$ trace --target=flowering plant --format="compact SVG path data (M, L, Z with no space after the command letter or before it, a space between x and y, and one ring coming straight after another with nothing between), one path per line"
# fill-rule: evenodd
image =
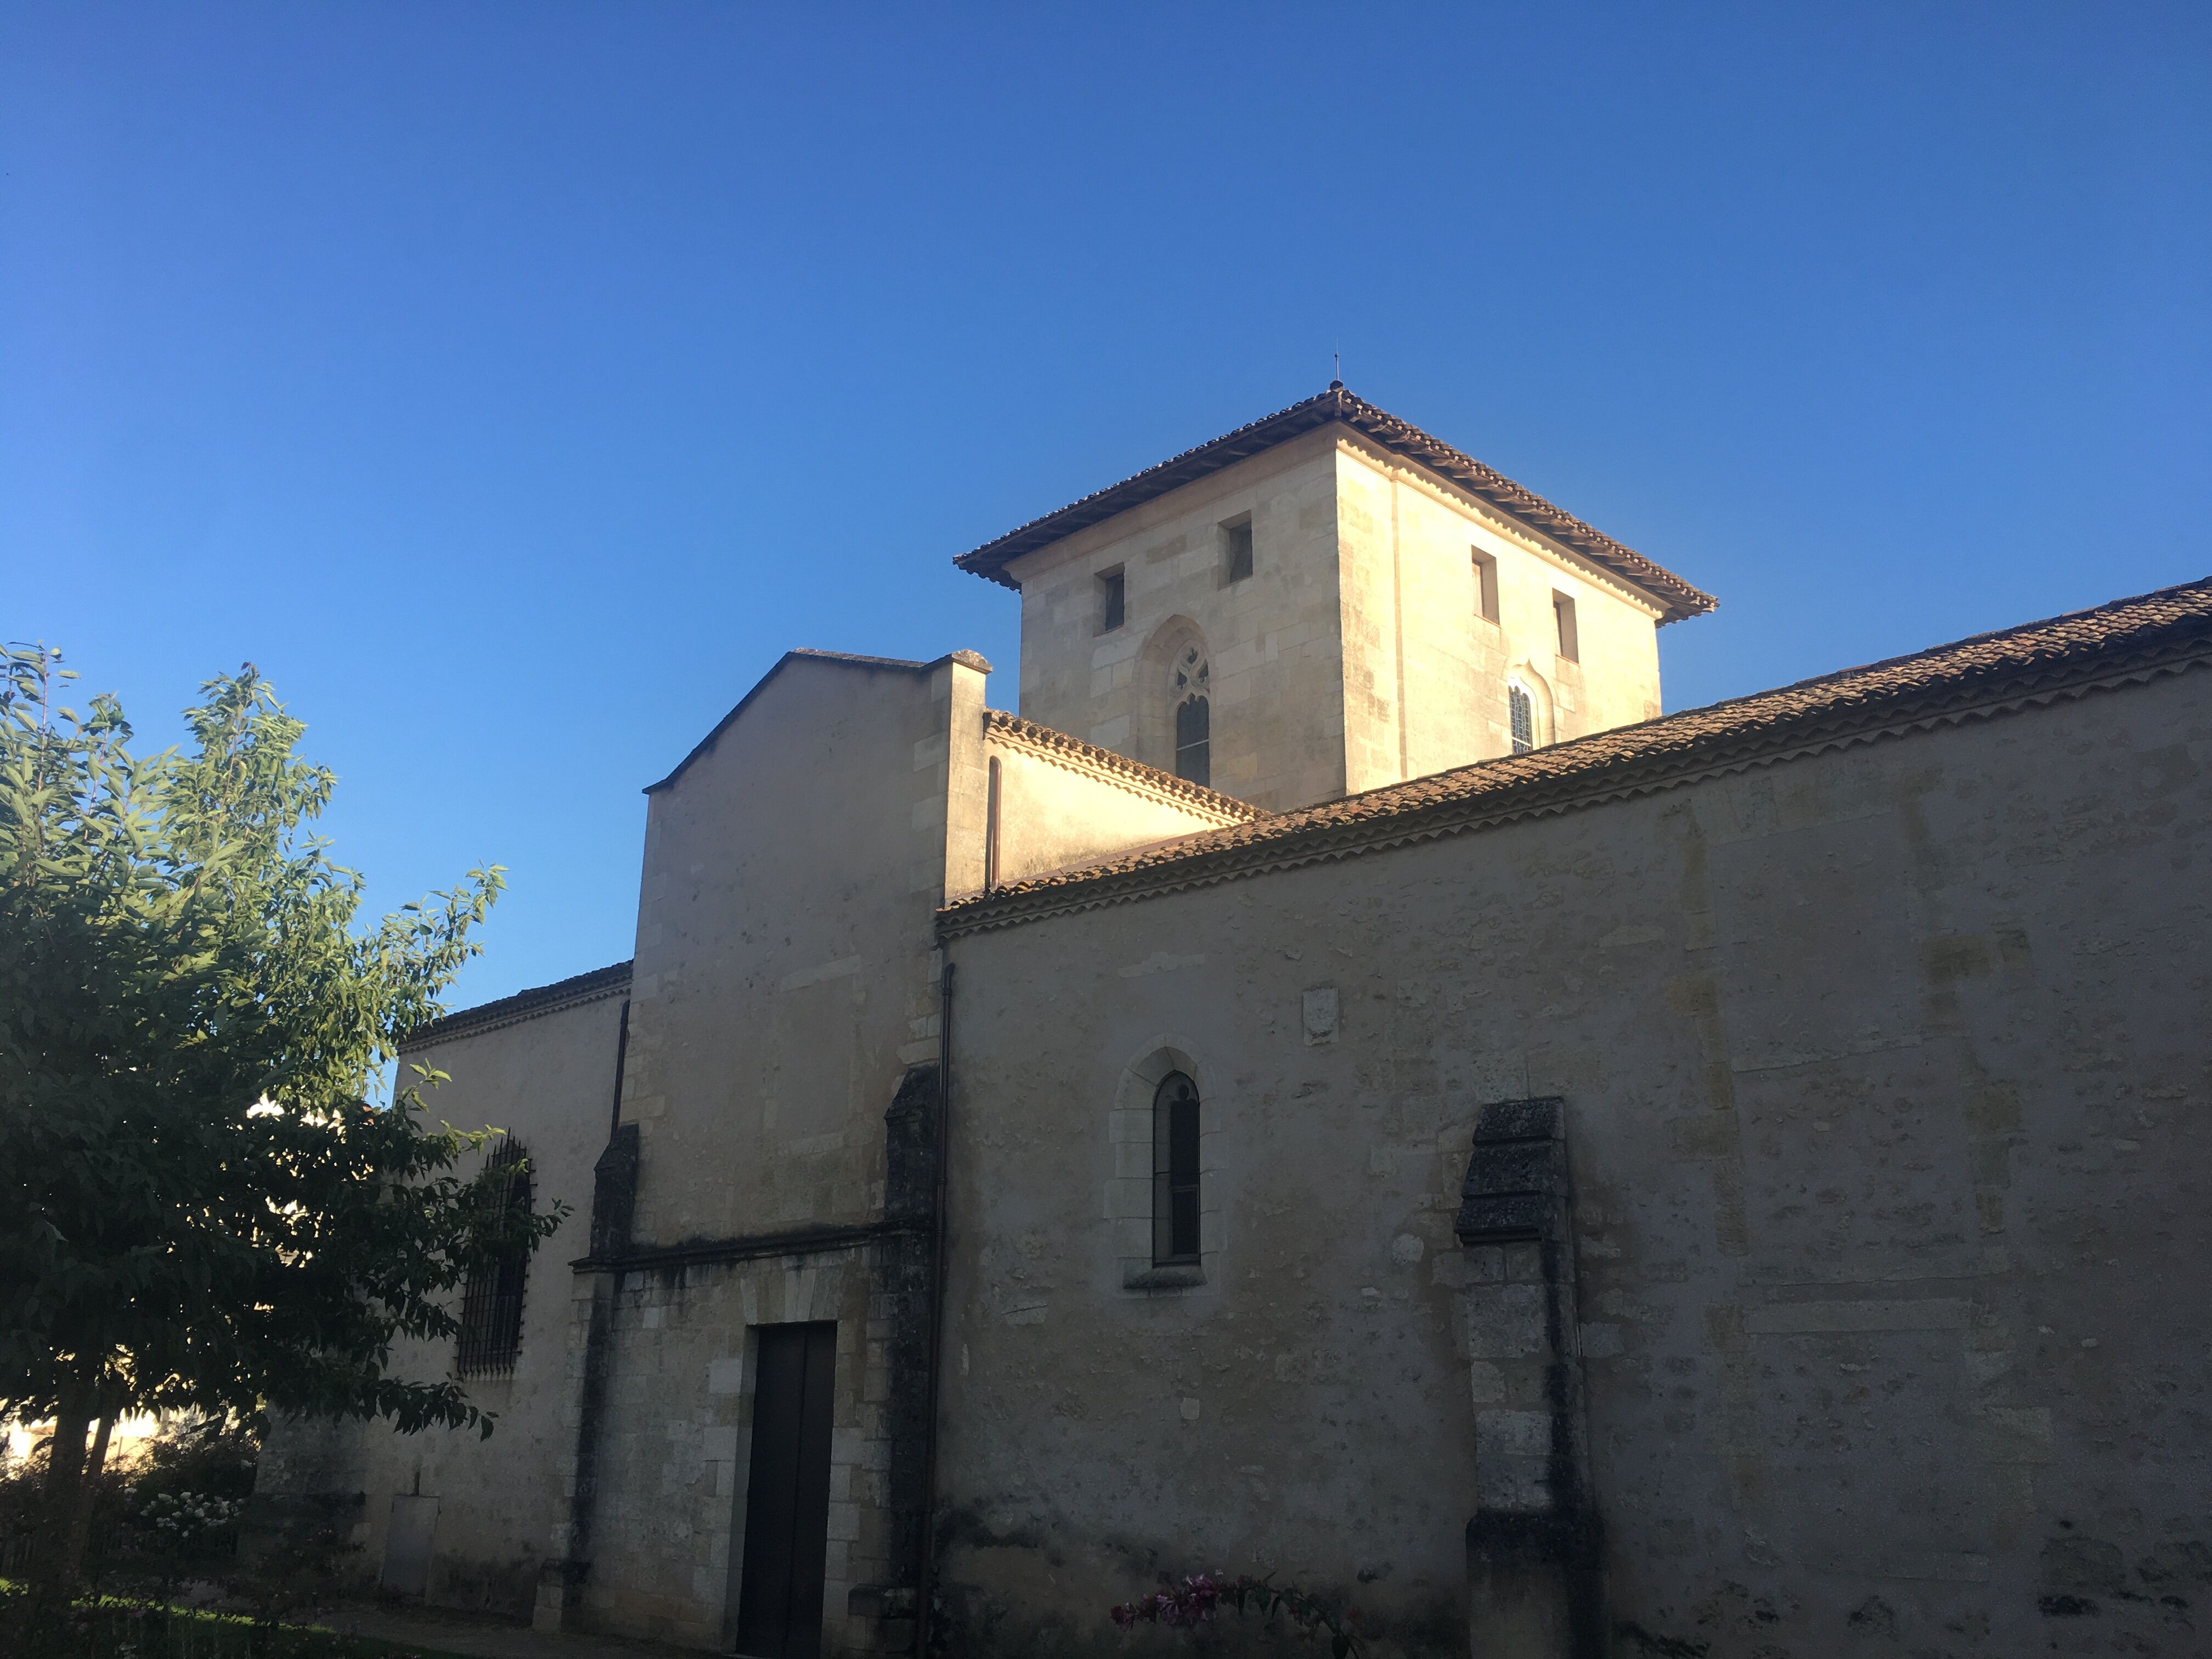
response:
M1225 1606L1238 1613L1253 1612L1266 1619L1285 1614L1308 1639L1327 1632L1333 1659L1364 1659L1365 1645L1347 1621L1315 1595L1291 1586L1277 1586L1267 1577L1199 1573L1134 1601L1113 1607L1109 1616L1125 1634L1140 1622L1153 1622L1176 1628L1196 1628Z
M156 1493L146 1504L139 1518L164 1540L182 1553L210 1534L236 1524L246 1506L244 1498L228 1499L188 1492Z

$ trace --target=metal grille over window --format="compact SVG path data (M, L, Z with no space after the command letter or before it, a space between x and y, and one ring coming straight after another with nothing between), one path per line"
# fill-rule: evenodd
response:
M1169 1074L1159 1085L1154 1099L1154 1265L1197 1263L1200 1259L1200 1099L1193 1079L1178 1071Z
M511 1373L519 1349L528 1246L523 1243L495 1261L471 1268L464 1290L456 1370L462 1378ZM529 1213L532 1196L527 1153L520 1142L510 1137L502 1139L486 1160L488 1170L507 1172L492 1201L519 1218Z
M1533 699L1526 690L1516 684L1507 687L1512 751L1516 754L1529 752L1535 745Z

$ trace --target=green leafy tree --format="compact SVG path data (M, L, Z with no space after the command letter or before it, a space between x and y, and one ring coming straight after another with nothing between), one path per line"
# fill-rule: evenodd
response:
M295 755L302 731L252 665L204 684L186 750L134 756L131 728L112 696L93 697L82 714L59 705L60 653L9 647L0 685L0 1415L56 1421L40 1577L73 1582L84 1553L87 1488L118 1414L170 1407L219 1414L262 1409L392 1419L397 1428L493 1426L456 1382L394 1376L392 1344L454 1334L451 1291L471 1270L544 1238L560 1218L509 1207L505 1171L463 1173L465 1157L496 1133L428 1127L421 1090L443 1078L418 1067L387 1107L369 1103L402 1036L439 1015L437 995L478 948L471 938L503 884L495 866L365 929L354 927L364 884L306 829L331 799L334 775Z

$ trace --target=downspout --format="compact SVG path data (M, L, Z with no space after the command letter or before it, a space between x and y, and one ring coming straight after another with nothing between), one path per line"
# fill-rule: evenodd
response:
M946 947L941 945L939 1036L930 1279L930 1328L928 1348L926 1443L916 1593L915 1656L924 1659L931 1653L937 1573L935 1556L941 1385L947 1249L947 1210L950 1110L952 1098L952 1015L955 968Z

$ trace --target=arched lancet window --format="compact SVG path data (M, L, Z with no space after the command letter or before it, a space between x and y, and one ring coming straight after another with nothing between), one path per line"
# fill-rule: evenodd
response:
M1182 1072L1173 1072L1160 1083L1154 1096L1154 1140L1153 1258L1155 1266L1197 1263L1200 1260L1200 1098L1194 1081Z
M471 1267L464 1289L456 1370L461 1377L502 1375L512 1372L519 1350L525 1281L530 1251L526 1238L514 1244L496 1260ZM486 1160L486 1169L495 1176L490 1202L502 1208L519 1228L531 1210L532 1186L528 1153L520 1142L511 1137L502 1139Z
M1536 746L1535 721L1534 701L1528 690L1519 684L1510 682L1507 688L1512 753L1518 754L1528 752Z
M1175 772L1179 777L1210 787L1210 702L1207 695L1211 667L1200 646L1190 645L1177 653L1173 670L1173 695L1175 701Z

